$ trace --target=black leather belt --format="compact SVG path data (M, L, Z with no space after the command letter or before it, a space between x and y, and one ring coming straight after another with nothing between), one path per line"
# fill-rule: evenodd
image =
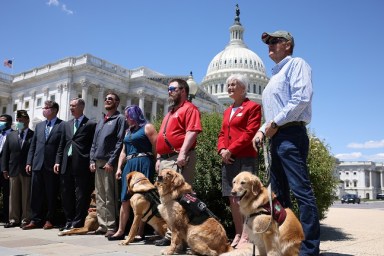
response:
M292 121L294 122L290 122L285 124L281 126L279 126L279 129L281 129L292 126L306 126L306 123L303 121Z
M179 152L171 152L173 153L164 154L160 154L160 158L163 159L167 159L179 154ZM194 147L193 149L190 149L189 152L193 151L194 149L195 151Z
M178 154L178 152L174 152L166 154L162 154L161 153L160 158L165 159L171 158L172 157Z

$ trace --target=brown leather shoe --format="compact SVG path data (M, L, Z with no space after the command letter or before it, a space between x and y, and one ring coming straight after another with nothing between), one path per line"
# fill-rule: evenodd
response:
M31 222L30 223L22 227L23 230L27 230L39 228L35 223Z
M50 221L46 221L46 222L43 227L43 229L47 230L48 229L52 229L53 227L52 223Z

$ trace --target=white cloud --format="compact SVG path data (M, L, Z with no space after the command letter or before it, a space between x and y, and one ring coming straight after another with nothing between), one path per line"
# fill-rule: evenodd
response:
M346 153L336 154L335 157L342 161L347 160L355 160L361 158L363 156L361 152L354 152L350 153Z
M373 140L362 143L350 143L346 146L349 148L360 149L365 149L380 148L384 148L384 140L378 141L371 141Z
M365 157L367 158L367 160L375 162L383 162L384 160L384 153L379 153Z
M57 0L49 0L47 3L47 5L52 6L50 5L58 6L59 5L59 1Z
M68 14L72 15L74 12L71 10L67 9L66 5L64 3L62 6L62 10Z
M75 13L71 10L67 8L66 4L61 4L61 8L63 12L64 11L67 14L71 15ZM47 5L52 6L60 6L60 2L57 0L49 0L47 3Z

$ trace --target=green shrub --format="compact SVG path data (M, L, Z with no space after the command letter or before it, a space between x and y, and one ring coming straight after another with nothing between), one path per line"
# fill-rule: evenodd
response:
M232 234L233 228L232 218L227 199L222 197L221 190L221 161L216 149L218 136L221 127L222 119L222 114L216 113L202 113L201 116L203 131L198 137L198 141L196 150L197 154L196 173L195 179L193 187L199 198L204 201L212 212L219 218L229 234ZM335 160L331 155L327 147L315 137L310 136L310 147L308 159L308 167L312 184L317 201L320 219L325 218L325 214L333 202L337 181L333 174ZM265 172L263 153L261 149L260 156L259 172L258 174L264 184L267 185L267 176ZM155 125L158 131L162 120L156 120ZM293 210L297 213L297 205ZM160 130L158 136L162 136Z

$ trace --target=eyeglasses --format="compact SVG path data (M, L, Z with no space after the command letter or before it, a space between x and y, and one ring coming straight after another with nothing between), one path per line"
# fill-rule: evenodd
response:
M54 107L44 107L41 109L52 109Z
M268 41L268 45L273 45L277 44L281 42L286 42L287 40L285 38L273 37Z
M113 101L116 100L112 97L107 97L103 100L106 101Z
M179 87L171 86L169 86L168 89L168 91L173 92L177 90L175 89L181 89Z

